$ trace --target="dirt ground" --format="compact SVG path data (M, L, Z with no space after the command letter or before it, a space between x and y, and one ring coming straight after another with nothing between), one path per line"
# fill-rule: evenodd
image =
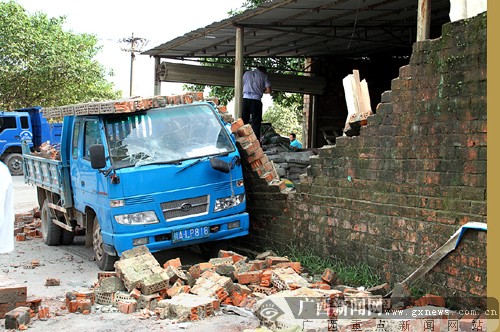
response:
M111 306L94 305L89 315L70 313L64 308L66 292L75 291L88 291L97 280L98 267L93 260L93 254L91 248L85 248L83 237L76 237L74 244L67 246L49 247L44 244L41 238L35 238L22 242L15 242L15 252L0 255L0 275L6 276L22 285L26 285L28 298L42 298L42 304L50 307L51 316L47 321L43 321L33 318L29 326L29 331L62 331L66 330L81 331L182 331L239 331L256 328L260 323L257 318L225 314L219 315L195 322L181 323L171 320L159 320L153 314L149 317L139 312L128 314L121 313ZM16 214L29 211L37 206L35 188L25 185L22 177L14 177L14 197ZM205 260L193 248L175 250L154 254L160 264L171 258L180 257L183 264L194 264ZM60 286L45 286L45 282L49 278L60 279ZM0 330L5 328L4 318L0 322Z

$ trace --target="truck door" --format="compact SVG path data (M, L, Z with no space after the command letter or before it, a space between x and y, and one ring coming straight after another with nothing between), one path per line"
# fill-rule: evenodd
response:
M76 209L83 212L86 206L90 206L95 207L98 203L99 196L105 194L103 188L102 175L96 170L91 168L89 149L92 144L102 144L102 140L100 126L98 119L88 118L84 119L77 119L74 126L72 140L72 156L71 173L72 185L74 189L74 204Z
M0 143L6 147L11 146L20 146L21 139L26 140L32 140L32 135L28 116L23 116L5 115L0 116Z

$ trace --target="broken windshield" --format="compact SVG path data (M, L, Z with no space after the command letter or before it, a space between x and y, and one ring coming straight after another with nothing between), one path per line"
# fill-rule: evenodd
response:
M197 105L184 105L180 107L171 107L109 117L105 121L106 130L110 155L115 168L152 164L173 163L184 160L233 152L234 148L226 130L215 115L212 108L204 103Z

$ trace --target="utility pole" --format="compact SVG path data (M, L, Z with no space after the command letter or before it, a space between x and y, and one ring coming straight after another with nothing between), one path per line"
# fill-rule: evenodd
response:
M129 94L131 98L133 95L133 68L135 57L135 52L141 52L143 47L148 43L148 39L138 37L134 37L134 33L132 33L131 37L124 38L119 41L123 43L127 46L122 47L122 50L126 52L130 52L131 56L130 69L130 90Z

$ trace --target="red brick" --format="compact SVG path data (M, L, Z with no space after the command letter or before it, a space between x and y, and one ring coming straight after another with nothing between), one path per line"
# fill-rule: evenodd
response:
M270 287L271 285L272 270L266 270L262 273L261 280L261 281L259 285L262 287Z
M295 272L300 273L302 270L301 263L299 262L285 262L283 263L279 263L275 265L276 267L280 268L284 268L288 267L292 268Z
M262 162L259 158L259 160L256 160L252 162L249 162L251 169L254 171L259 168L263 166Z
M117 309L121 312L125 314L129 314L135 312L136 310L137 302L129 301L123 301L119 300L118 302L117 300Z
M131 294L129 294L132 298L137 299L140 297L141 293L139 289L135 288L129 293Z
M266 170L268 172L275 170L274 163L273 165L272 161L270 161L266 162L263 166L264 170Z
M234 290L231 294L231 299L233 303L235 306L239 306L245 297L247 297L247 295L245 294L241 294L235 291Z
M263 168L264 167L259 167L254 170L260 178L264 178L262 177L264 176L266 172Z
M274 181L275 179L274 174L273 176L272 172L268 172L264 174L261 177L267 181L268 183Z
M243 153L245 156L249 156L253 154L260 148L261 148L260 143L261 142L255 141L243 149Z
M40 306L38 310L38 319L43 321L46 320L51 317L50 316L49 307L47 306Z
M16 241L25 241L26 239L26 234L24 233L20 233L16 235Z
M324 282L316 282L318 283L311 284L311 288L315 288L325 290L330 290L331 288L332 287L328 284Z
M267 155L265 154L263 154L260 158L260 160L262 164L263 165L268 162L270 161Z
M16 308L20 304L24 304L21 306L27 306L26 299L27 301L27 287L16 284L13 280L5 276L0 276L0 319L4 318L6 313Z
M253 260L248 263L251 264L250 271L254 271L263 270L266 266L267 268L266 262L265 260Z
M262 271L253 271L249 272L237 273L237 275L238 283L243 284L260 283L261 281Z
M243 260L245 263L248 259L244 256L239 254L232 251L220 250L218 254L218 257L221 258L230 257L233 259L233 263L235 263L241 260Z
M115 272L98 272L98 280L100 281L105 278L112 277L118 277L117 273Z
M287 258L283 257L272 256L268 256L266 259L266 263L269 267L273 265L275 265L281 263L286 263L291 261Z
M91 300L87 299L80 299L76 300L69 300L68 311L71 313L79 312L81 313L86 310L91 310L92 303Z
M164 263L163 267L166 268L169 266L173 267L174 268L178 268L182 266L180 258L174 258L176 259L171 259Z
M246 158L246 159L248 163L251 163L259 159L264 155L264 150L263 152L262 148L258 148L254 153Z
M321 279L326 283L330 285L333 285L337 278L337 273L328 268L326 268L323 273Z
M189 270L189 274L195 279L198 279L203 272L209 269L212 269L212 265L209 263L201 263L193 265Z
M94 296L94 292L90 291L86 292L77 292L75 293L77 301L78 300L90 300L92 305L94 304L94 300L95 300Z
M435 295L431 294L427 294L415 301L415 306L424 306L431 305L441 307L446 307L445 300L440 296Z
M237 132L238 136L242 137L244 136L248 136L254 133L252 128L251 125L247 124L246 124L242 126L237 130Z
M236 133L244 124L243 120L240 118L231 124L231 131L232 133Z
M42 299L40 298L31 298L26 300L26 305L30 307L31 310L33 310L33 312L37 313L39 308L40 307L42 303Z

